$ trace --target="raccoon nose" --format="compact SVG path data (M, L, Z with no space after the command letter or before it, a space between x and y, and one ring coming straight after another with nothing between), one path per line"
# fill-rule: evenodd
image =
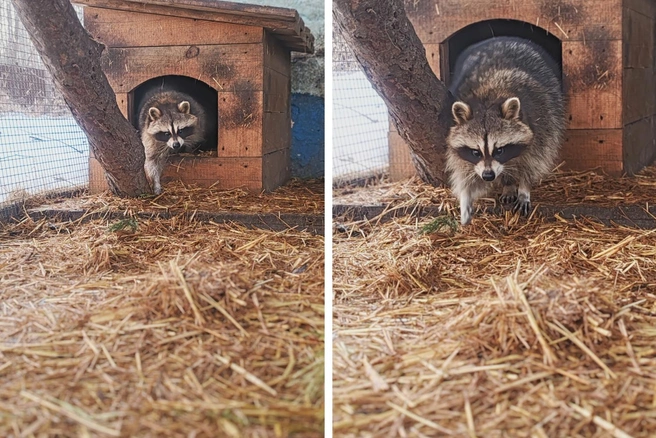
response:
M482 179L489 182L489 181L493 181L496 177L495 172L490 169L485 169L482 173L481 175Z
M181 146L181 144L177 141L172 144L172 148L175 150L179 149Z

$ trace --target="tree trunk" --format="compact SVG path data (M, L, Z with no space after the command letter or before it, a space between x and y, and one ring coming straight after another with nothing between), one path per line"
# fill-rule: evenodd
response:
M436 186L445 182L444 167L444 155L445 141L451 121L451 105L453 100L445 85L435 76L426 59L425 50L405 12L403 0L333 0L333 15L342 35L353 51L374 88L385 102L399 133L409 145L415 166L422 180Z
M119 110L114 93L101 69L100 56L104 47L90 37L81 24L69 0L12 0L15 9L52 77L56 86L61 92L75 119L87 136L91 150L106 172L109 186L116 195L135 196L151 192L144 171L145 152L136 131Z

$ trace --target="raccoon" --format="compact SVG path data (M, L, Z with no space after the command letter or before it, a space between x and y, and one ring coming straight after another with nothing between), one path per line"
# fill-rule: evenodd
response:
M157 194L161 194L161 187L160 178L169 155L175 153L186 151L193 152L206 139L206 116L202 107L196 100L186 93L175 91L159 91L153 93L145 99L139 111L139 129L146 156L145 167L145 172L153 190Z
M446 166L452 191L459 197L462 225L470 224L473 202L494 188L501 191L501 204L513 204L513 210L527 216L531 208L530 192L532 186L553 169L564 135L566 125L564 97L561 87L559 66L541 47L527 40L513 37L495 37L469 47L458 58L450 91L456 100L451 107L454 123L447 136Z

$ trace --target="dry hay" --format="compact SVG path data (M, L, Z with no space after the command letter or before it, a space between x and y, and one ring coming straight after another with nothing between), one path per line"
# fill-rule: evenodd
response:
M320 180L296 180L296 179L270 193L251 192L241 189L228 190L212 188L202 188L176 181L164 185L162 194L143 198L119 198L108 193L77 196L71 199L62 198L55 200L35 198L29 201L27 207L34 207L44 203L74 209L82 208L91 213L103 210L121 211L127 213L149 211L199 211L242 213L283 213L324 215L324 182Z
M335 437L416 437L431 436L506 437L656 437L656 230L640 230L617 226L607 227L589 220L547 222L546 218L519 219L508 214L475 216L471 227L421 233L433 219L405 217L382 223L374 220L346 223L334 233L334 391L334 423ZM629 198L648 195L649 178L591 192L610 203L618 193ZM575 193L578 189L574 182L590 177L598 187L605 182L586 175L563 181ZM440 196L431 191L433 205L454 203L448 194ZM405 183L405 193L424 193L422 201L428 198L427 190ZM542 188L545 198L550 189Z
M531 197L534 203L563 206L594 205L598 207L608 207L623 206L628 204L641 205L654 202L656 190L656 167L652 166L644 169L637 175L630 177L609 177L601 172L589 171L585 172L557 171L532 190ZM387 183L365 188L343 188L335 191L334 203L346 205L364 205L387 204L395 208L410 206L441 206L450 208L457 204L448 188L436 188L420 182L416 178L394 183ZM478 205L495 204L494 199L480 200Z
M62 223L25 221L0 229L0 282L2 289L0 332L0 437L90 436L155 437L323 436L323 237L294 230L279 232L246 229L240 226L203 223L175 217L164 220L125 219L111 224L101 220ZM130 206L146 201L112 200Z

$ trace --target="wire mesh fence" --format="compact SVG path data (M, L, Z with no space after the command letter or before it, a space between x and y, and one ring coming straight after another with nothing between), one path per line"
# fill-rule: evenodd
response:
M333 35L333 177L336 184L365 179L387 173L389 168L389 160L388 137L389 125L387 108L380 96L373 89L347 44L339 34L339 30L335 29Z
M12 205L29 197L47 192L75 189L88 184L88 159L89 149L86 137L75 121L53 82L9 0L0 0L0 219L4 219L1 211L8 211ZM81 17L81 8L76 11Z

